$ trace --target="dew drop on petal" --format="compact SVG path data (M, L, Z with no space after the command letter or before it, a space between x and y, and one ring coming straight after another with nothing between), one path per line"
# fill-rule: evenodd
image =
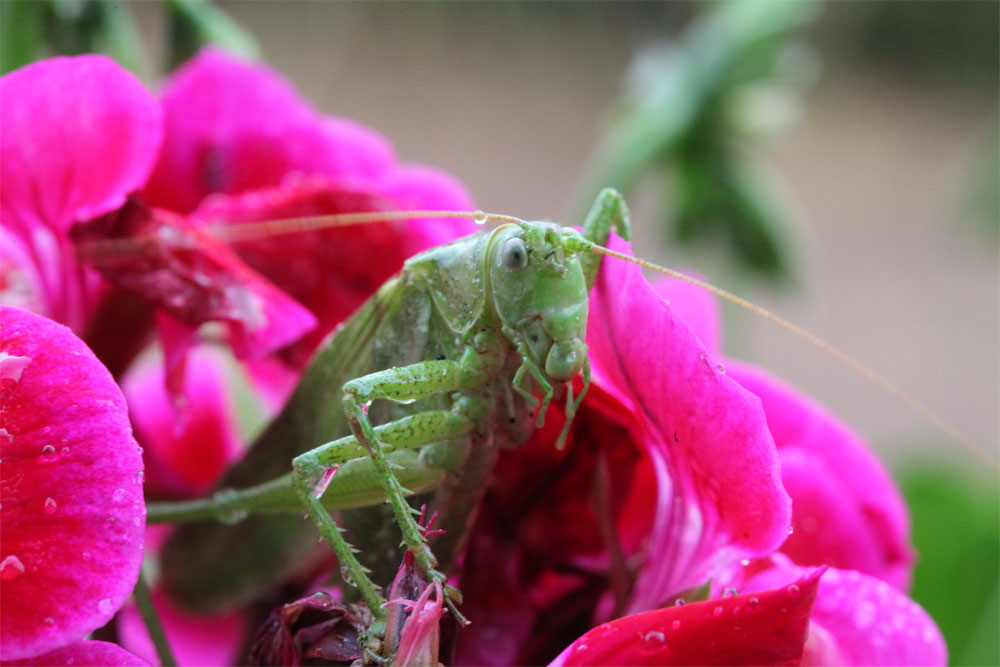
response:
M41 460L47 463L55 460L56 449L52 444L48 444L43 446L41 450Z
M739 593L735 587L728 587L723 590L723 598L736 596Z
M55 513L58 507L57 502L53 498L47 497L44 503L43 510L45 514L50 515Z
M59 454L63 457L67 457L70 453L70 448L65 446L61 448Z
M725 374L726 372L726 368L724 364L722 363L717 363L716 367L719 373L721 374Z
M5 581L10 581L19 577L25 572L25 567L21 560L16 555L9 555L0 562L0 580Z
M713 609L713 615L714 617L718 617L722 615L724 610L721 606L718 606Z
M112 501L116 503L121 503L125 496L125 490L122 488L116 488L112 494Z
M144 471L141 470L136 472L133 476L133 484L137 484L139 485L143 484L144 480Z
M676 631L680 629L681 625L681 621L679 620L674 620L671 625L672 629Z
M643 640L646 649L654 651L659 651L666 642L666 638L663 632L657 631L649 631L643 636Z
M682 606L686 603L685 602L682 598L677 598L679 599L675 600L674 606L678 607Z
M91 560L91 556L90 552L86 551L82 553L82 557L84 561L89 561Z
M739 564L744 567L750 566L749 565L751 560L747 559L743 559L739 561Z
M756 597L751 597L748 602L751 606L755 606L759 604L759 599Z
M786 591L790 597L797 597L800 593L800 589L798 585L792 584L787 587Z
M585 644L581 644L577 646L576 650L579 651L583 651L587 650L588 646Z
M98 609L101 614L106 614L110 613L113 609L113 604L109 598L104 598L99 601L98 605Z

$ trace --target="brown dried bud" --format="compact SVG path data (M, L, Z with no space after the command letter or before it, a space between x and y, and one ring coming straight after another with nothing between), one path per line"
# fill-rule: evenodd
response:
M258 632L249 656L252 665L348 665L362 657L362 649L359 638L372 620L370 613L363 605L345 604L334 599L330 594L320 591L274 610Z

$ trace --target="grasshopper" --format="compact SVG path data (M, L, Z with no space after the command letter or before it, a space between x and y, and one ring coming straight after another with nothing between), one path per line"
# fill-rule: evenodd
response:
M566 431L590 383L586 334L588 297L602 258L588 249L605 244L613 227L626 239L630 233L627 207L617 191L604 190L587 216L582 233L547 222L513 222L416 255L325 342L307 369L285 408L222 482L223 489L239 489L271 507L304 508L309 521L283 516L254 516L229 527L206 522L182 526L163 548L163 571L167 586L182 599L206 610L245 601L300 567L318 532L335 552L344 578L354 586L378 623L385 620L384 600L368 572L384 573L396 564L369 557L364 564L328 511L387 503L405 545L428 580L442 583L463 539L500 447L524 443L534 425L540 425L559 385L565 385ZM431 552L405 496L431 491L443 531ZM219 491L207 516L233 523L243 512L231 510L236 491ZM345 514L346 525L359 535L369 531L364 524L383 523L380 509ZM224 576L231 558L239 554L252 555L236 577ZM457 591L446 586L445 599L458 620ZM582 374L583 389L574 396L573 381Z
M317 532L336 554L344 581L354 586L375 620L369 632L366 657L375 662L391 659L394 643L380 644L386 625L385 600L373 580L387 579L398 564L393 535L385 545L385 527L395 525L426 580L443 584L463 541L500 447L522 444L543 419L559 385L565 385L566 431L589 385L589 364L585 342L588 297L603 254L646 263L603 249L612 230L629 237L628 209L617 191L603 190L586 218L581 233L546 222L527 222L498 215L501 226L416 255L323 344L281 413L253 445L248 455L227 474L214 498L183 517L213 519L179 527L162 550L164 583L182 602L207 612L250 601L266 588L302 569L313 555ZM812 335L743 300L704 283L692 281L807 338L912 405L910 398ZM431 551L407 499L411 493L432 493L431 506L440 512L442 530ZM460 623L459 592L445 585L445 601ZM335 510L362 550L354 549L329 514ZM256 510L307 513L304 520L292 515L257 515ZM583 389L574 396L573 382L581 375ZM230 571L229 562L242 555L240 567ZM150 505L150 514L164 520L157 505ZM242 520L248 508L256 515Z

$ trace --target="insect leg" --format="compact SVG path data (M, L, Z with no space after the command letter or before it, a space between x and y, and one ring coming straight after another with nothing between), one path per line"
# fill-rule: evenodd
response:
M384 618L386 612L382 607L385 601L378 593L375 586L367 576L367 570L356 560L354 548L347 543L342 534L342 530L332 519L323 506L321 498L325 489L323 482L335 465L355 463L354 457L364 453L355 437L347 436L300 455L293 460L292 484L300 501L323 537L334 550L347 581L356 587L376 618ZM378 437L388 444L388 449L413 448L437 442L453 440L469 434L475 425L470 419L458 413L447 411L427 411L406 417L382 426L378 430ZM364 466L354 471L354 477L364 475ZM342 484L350 481L335 474L333 478ZM381 474L376 478L381 484Z
M605 188L600 193L585 219L583 226L583 236L594 243L605 246L613 227L626 241L630 239L631 234L630 215L626 204L621 194L612 188ZM585 253L580 259L588 291L593 286L602 257L591 253Z
M489 353L480 353L469 347L460 362L445 360L420 362L408 366L379 371L345 383L343 400L348 422L359 442L367 448L384 489L387 501L394 512L404 543L413 555L418 566L430 579L445 582L446 576L436 570L437 562L412 514L417 512L406 503L405 496L409 493L399 482L385 456L384 449L368 418L366 407L372 400L383 399L410 401L441 392L469 389L483 384L496 374L500 364L499 355ZM412 440L429 443L454 437L431 436L427 431L413 431Z

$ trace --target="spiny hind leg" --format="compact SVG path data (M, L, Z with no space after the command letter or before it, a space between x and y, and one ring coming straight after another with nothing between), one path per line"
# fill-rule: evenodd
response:
M372 400L385 399L400 401L414 400L445 391L453 391L481 384L488 373L475 353L470 350L460 363L446 360L421 362L409 366L385 370L347 382L344 386L344 406L348 421L359 442L367 449L401 532L403 542L414 557L416 564L430 581L446 582L446 576L437 570L437 562L414 516L419 511L410 507L405 498L410 492L402 487L384 453L384 444L377 435L368 418L366 407ZM465 421L459 430L431 435L426 432L415 432L412 437L426 444L433 442L454 439L472 432L475 422L464 416ZM450 594L446 593L448 607L461 623L464 619L458 612Z
M350 492L350 505L381 502L386 499L385 489L373 461L356 457L365 455L365 450L355 436L347 436L304 453L293 460L292 485L302 505L322 536L334 550L346 581L357 589L377 620L385 620L385 611L382 606L385 602L368 576L368 570L358 562L355 556L357 552L343 537L342 530L332 519L323 504L323 495L328 489L331 496L342 497L341 486ZM386 443L388 452L417 448L429 444L461 438L472 429L472 422L465 416L449 411L427 411L405 417L375 429L378 438ZM420 483L442 479L443 470L427 469ZM434 461L439 465L448 461Z
M583 237L599 245L606 246L612 228L625 240L630 240L631 234L630 213L623 197L618 191L611 188L606 188L601 191L587 215L583 224ZM585 253L580 259L588 289L593 286L602 257L593 253Z

